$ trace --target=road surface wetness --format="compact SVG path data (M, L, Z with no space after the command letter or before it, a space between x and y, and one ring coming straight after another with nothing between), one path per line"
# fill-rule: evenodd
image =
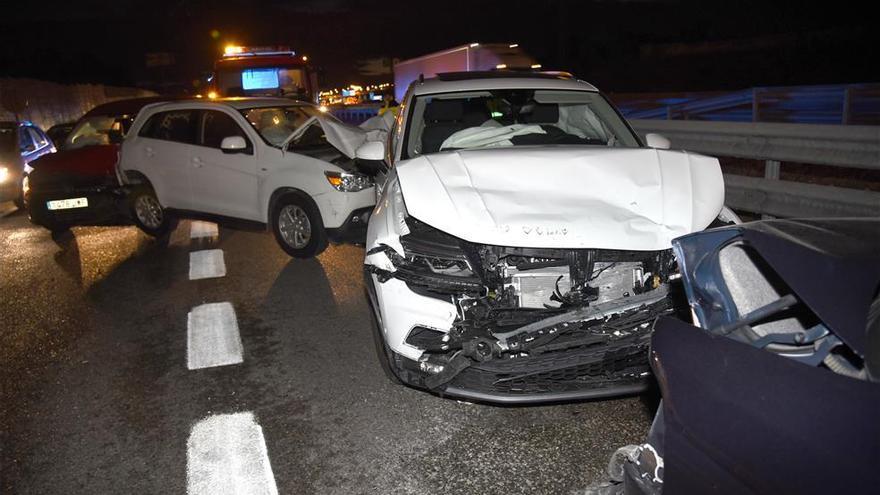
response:
M230 462L226 476L268 493L411 493L574 493L601 475L614 448L643 439L652 416L651 401L638 397L541 407L496 407L457 402L389 383L376 362L362 280L363 249L353 246L332 246L316 260L294 260L283 254L269 234L220 228L217 236L206 226L183 220L168 239L157 242L131 227L80 227L56 239L5 204L0 205L0 345L3 358L0 466L0 491L11 493L202 493L212 489L211 470ZM218 338L236 352L230 308L240 344L240 357L220 366L188 366L202 339ZM221 249L225 275L190 280L192 251ZM216 303L226 303L219 312L189 314L202 305L217 309Z

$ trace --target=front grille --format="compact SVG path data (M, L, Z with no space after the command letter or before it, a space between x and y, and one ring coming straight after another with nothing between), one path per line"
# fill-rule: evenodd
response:
M450 386L492 394L511 395L524 395L582 391L586 389L597 389L644 382L649 371L648 356L649 334L639 335L610 344L596 345L563 351L486 362L472 365L453 379Z

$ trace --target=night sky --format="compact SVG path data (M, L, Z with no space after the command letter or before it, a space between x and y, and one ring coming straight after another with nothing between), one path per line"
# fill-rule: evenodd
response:
M80 0L73 2L19 2L15 7L5 4L0 19L0 77L30 77L61 82L90 82L180 89L209 69L224 44L231 41L246 44L285 44L308 56L321 68L325 86L392 79L359 75L356 61L377 57L409 57L470 42L517 42L548 69L568 70L610 92L716 90L769 85L880 82L880 39L868 13L840 2L813 7L797 2L698 2L651 0L568 1L564 0L519 1L473 0L466 2L369 1L195 0L114 1ZM160 68L145 67L148 53L172 53L174 64Z

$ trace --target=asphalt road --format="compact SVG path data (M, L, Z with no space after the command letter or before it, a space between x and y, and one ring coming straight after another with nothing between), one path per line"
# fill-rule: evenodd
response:
M260 427L279 494L346 493L576 493L601 476L614 448L644 439L655 405L651 399L636 397L540 407L498 407L458 402L389 383L379 367L372 342L370 317L361 279L362 248L334 245L315 260L294 260L283 254L269 234L220 228L218 238L190 240L190 222L184 221L165 242L148 238L133 227L87 227L53 239L47 231L29 224L26 217L6 203L0 204L0 351L2 355L2 394L0 406L0 493L186 493L188 441L196 424L215 415L250 412ZM244 351L241 364L191 370L187 366L187 315L196 305L227 301L234 307ZM189 252L202 249L223 250L227 276L201 280L189 280Z

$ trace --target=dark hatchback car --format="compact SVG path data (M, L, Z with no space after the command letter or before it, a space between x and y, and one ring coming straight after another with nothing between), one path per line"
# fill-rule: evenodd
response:
M149 104L168 100L160 97L146 97L115 101L97 106L84 115L76 124L65 139L60 152L45 157L32 163L33 170L25 181L25 198L32 222L55 232L63 231L75 225L111 224L120 222L128 211L125 192L116 173L119 146L140 109Z
M672 241L697 327L671 318L658 319L652 340L651 364L661 389L662 401L646 443L617 450L608 469L615 483L596 489L593 493L659 494L664 493L799 493L875 493L880 485L880 228L880 218L863 219L780 220L750 223L686 236Z

